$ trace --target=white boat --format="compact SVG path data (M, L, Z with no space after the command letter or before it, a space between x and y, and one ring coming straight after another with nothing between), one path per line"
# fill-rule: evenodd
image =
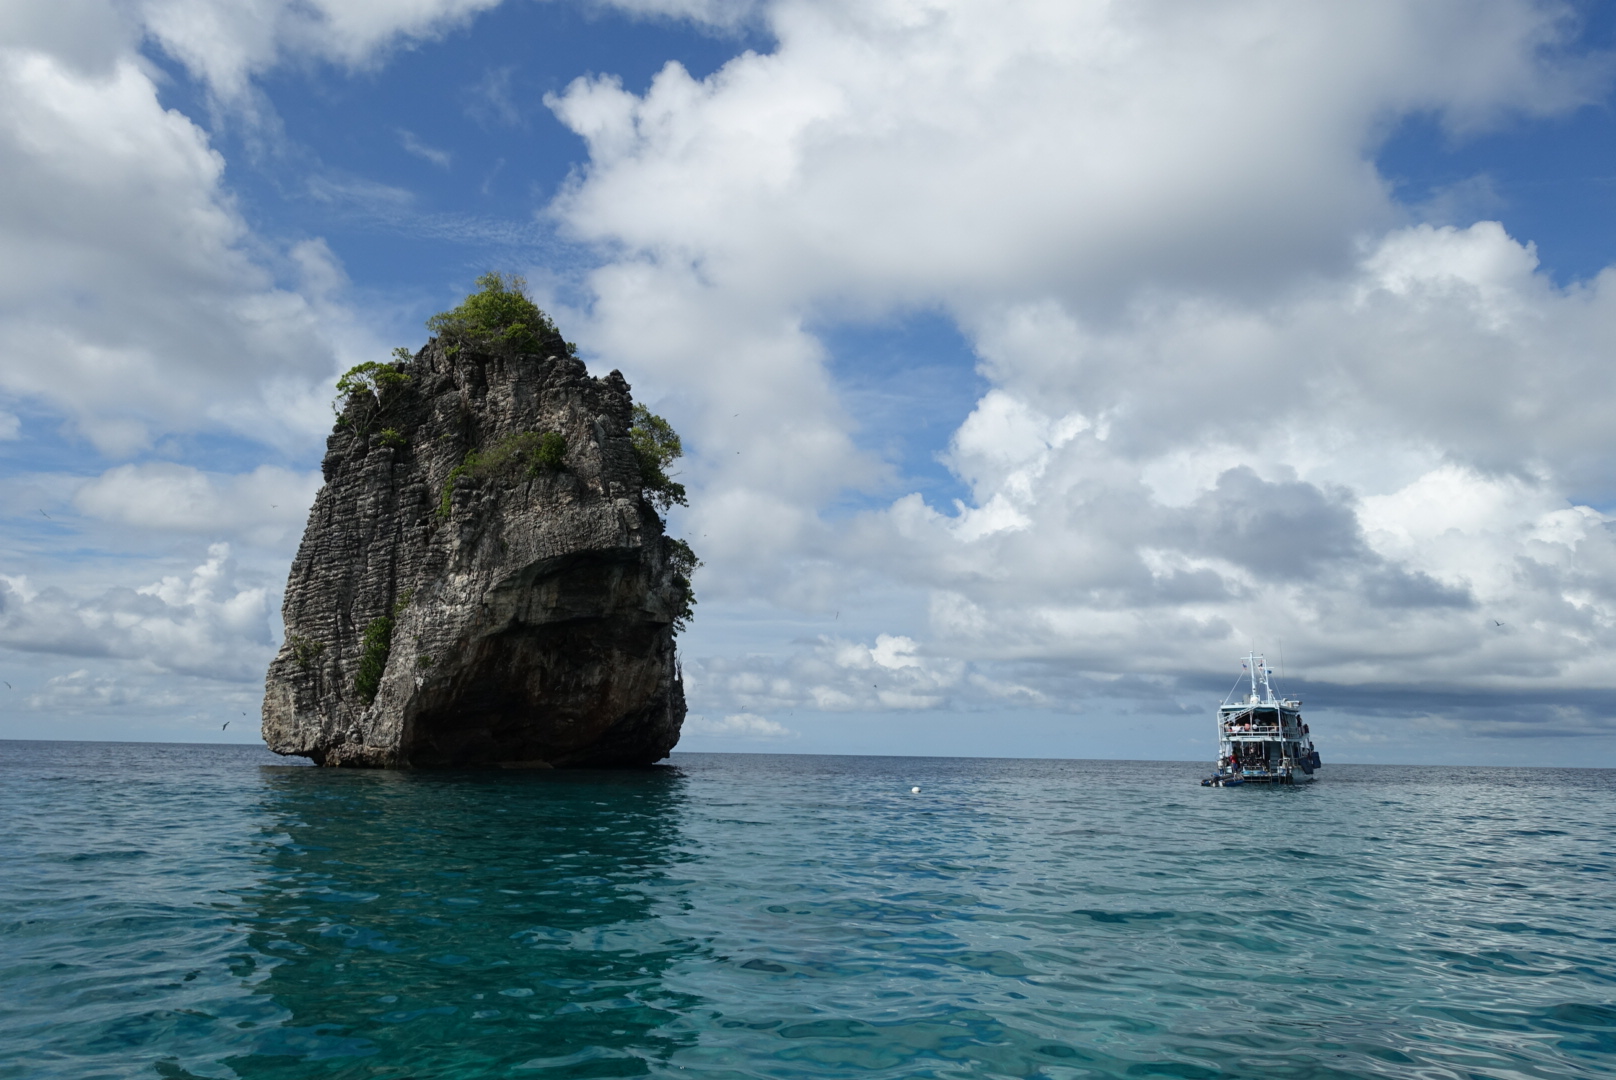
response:
M1300 711L1301 700L1275 696L1263 655L1253 653L1244 660L1245 673L1218 709L1219 755L1216 774L1201 781L1204 786L1235 786L1247 783L1298 784L1311 782L1321 762ZM1249 690L1240 701L1235 700L1241 682L1249 680Z

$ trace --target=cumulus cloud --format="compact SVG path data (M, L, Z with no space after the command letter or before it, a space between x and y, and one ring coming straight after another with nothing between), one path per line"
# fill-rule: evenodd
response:
M796 733L779 722L751 713L740 713L726 716L720 719L710 719L704 716L693 716L686 720L683 730L686 734L724 739L771 740L795 738Z
M1393 224L1399 212L1362 150L1391 112L1430 108L1463 125L1504 110L1548 110L1575 100L1579 85L1544 57L1558 23L1531 4L1494 4L1480 20L1469 5L1377 4L1285 14L1262 2L1209 5L998 5L772 4L767 18L780 43L772 55L743 55L701 82L671 64L637 97L608 76L579 80L548 103L590 146L591 163L551 209L566 230L622 253L593 275L591 344L669 402L704 454L706 531L735 560L775 543L812 544L814 526L793 507L822 505L839 491L883 482L882 464L857 448L807 321L943 304L988 352L1015 321L1099 318L1099 330L1130 310L1143 322L1155 291L1269 298L1271 291L1352 265L1358 235ZM1063 341L1043 350L1044 363L1065 373L1073 358ZM1002 503L971 527L1006 528L1016 520Z
M162 108L150 75L137 56L123 55L88 73L46 50L0 46L0 294L0 393L32 401L69 418L101 451L116 456L133 453L165 431L230 430L279 446L306 445L324 425L324 386L346 351L367 348L338 296L342 275L324 244L311 240L278 254L264 247L245 225L222 181L224 162L201 129L179 112Z
M237 475L207 473L190 466L168 463L118 466L83 484L74 496L74 505L83 513L108 521L144 529L203 534L208 536L237 535L253 543L265 545L279 544L300 531L322 479L318 472L303 473L268 465Z
M313 57L354 67L368 66L392 47L433 39L479 12L497 6L498 0L191 0L146 0L139 6L147 31L223 98L235 98L247 92L250 78L288 58Z
M340 368L385 352L350 306L342 263L319 237L286 241L256 233L236 204L222 156L204 125L160 98L162 74L144 50L163 49L210 91L215 124L242 117L272 120L251 81L277 64L315 60L362 68L396 47L427 40L491 5L492 0L321 0L312 4L274 0L15 0L0 6L0 439L29 435L48 445L54 428L114 459L188 453L198 434L250 457L253 443L305 462L329 427L330 381ZM30 510L10 528L12 552L28 560L31 577L15 574L0 585L0 643L11 649L86 658L85 674L63 675L40 692L63 710L121 707L139 675L257 681L268 657L275 573L237 567L235 556L281 565L319 481L315 474L267 465L235 475L149 461L115 467L89 478L67 472L12 477L7 484ZM149 545L173 546L175 534L216 542L202 566L143 585L113 567ZM146 684L137 697L165 708L161 688Z
M69 673L49 678L39 690L28 695L26 703L31 710L49 714L99 712L117 709L144 708L176 708L193 704L186 696L168 688L134 687L128 680L95 675L84 667Z
M951 3L776 3L768 11L779 46L773 54L741 56L702 82L671 63L640 98L609 76L578 80L550 102L557 115L590 143L591 167L556 209L579 236L611 240L675 268L700 261L703 280L795 302L833 296L850 303L969 301L1048 288L1092 301L1116 298L1141 280L1217 285L1284 280L1299 267L1340 264L1354 229L1393 217L1383 182L1360 154L1387 113L1429 109L1465 125L1502 111L1553 109L1577 100L1581 86L1543 54L1558 25L1553 13L1533 4L1382 3L1284 13L1270 3L1028 4L1007 13L998 3Z
M35 589L25 576L0 576L0 646L20 651L139 661L151 669L229 681L258 681L273 651L268 621L270 596L266 585L242 580L226 543L209 546L208 560L185 575L173 575L137 588L115 587L90 596L76 596L57 586Z
M977 340L1000 383L959 430L951 454L959 475L971 481L974 504L949 515L911 495L861 524L860 553L894 551L889 571L934 589L933 628L963 652L1050 658L1136 670L1213 669L1235 643L1280 640L1316 676L1346 681L1611 687L1608 565L1615 551L1608 517L1575 497L1601 493L1606 479L1588 466L1614 449L1594 418L1609 394L1594 327L1609 325L1607 276L1562 291L1531 272L1530 252L1489 222L1464 230L1400 230L1364 256L1358 272L1261 310L1191 297L1152 308L1152 316L1098 334L1069 312L1008 311ZM1490 267L1526 266L1502 288ZM996 506L997 528L978 528L975 520Z
M303 450L326 428L329 379L342 367L383 352L344 302L346 283L337 259L318 238L285 246L253 233L224 180L225 162L197 121L160 103L154 67L139 51L149 41L176 58L222 102L256 110L252 79L280 63L316 60L363 68L397 47L428 41L498 2L494 0L136 0L15 0L0 11L0 342L0 392L63 415L102 452L118 458L142 450L164 432L227 430L285 450ZM405 149L442 166L448 155L403 131Z
M1554 6L1380 3L1303 10L1260 2L1188 4L781 3L762 8L777 49L739 57L701 81L672 63L638 96L607 75L578 80L547 103L590 147L590 163L550 209L565 230L610 254L591 280L589 343L648 389L689 433L698 495L685 521L709 565L698 585L718 601L745 596L812 611L884 589L921 597L925 615L900 627L922 669L882 667L873 648L806 639L783 656L697 658L695 694L758 710L811 702L823 709L944 707L1001 689L1003 700L1046 701L1088 679L1219 673L1252 642L1280 642L1313 679L1355 685L1531 687L1566 694L1611 690L1608 526L1611 372L1600 351L1615 321L1610 274L1563 289L1538 271L1534 249L1493 222L1413 225L1366 155L1398 116L1435 113L1457 138L1512 116L1553 114L1603 92L1602 74L1560 51L1571 24ZM943 459L971 496L945 508L912 493L868 514L825 514L847 490L881 491L893 474L845 415L816 325L942 309L971 341L990 386L956 431Z
M809 648L794 650L783 658L745 654L687 660L687 684L692 694L717 706L776 711L800 707L839 712L874 709L920 710L945 705L961 683L967 667L956 659L926 655L914 639L901 635L877 634L873 645L833 636L822 636Z
M753 21L758 17L761 4L756 0L602 0L602 5L607 6L636 15L688 20L714 29L729 30Z
M1456 139L1514 117L1551 115L1605 92L1602 72L1562 49L1576 25L1564 7L1527 1L1381 0L1339 7L1256 0L995 4L980 0L612 0L617 9L730 29L751 21L776 42L699 80L671 63L638 95L608 73L580 79L545 101L590 152L547 215L599 254L575 336L686 432L693 507L674 522L703 555L703 620L740 603L814 612L862 606L865 630L804 634L763 654L699 645L688 657L693 702L723 713L713 737L769 737L781 709L848 713L1015 706L1067 708L1085 695L1140 699L1226 667L1249 643L1278 641L1315 682L1455 696L1460 686L1555 699L1558 732L1592 731L1613 683L1616 572L1610 516L1612 272L1563 288L1539 272L1530 239L1462 215L1488 202L1484 184L1419 209L1399 206L1369 155L1400 117L1434 114ZM308 448L326 428L333 371L380 352L347 307L341 263L319 239L286 246L256 235L232 199L219 153L199 123L162 103L142 45L166 50L237 116L263 112L253 79L277 65L311 61L361 68L455 28L496 0L22 0L0 9L0 395L0 438L21 430L11 411L55 414L113 458L130 458L168 432L225 431L283 448ZM218 547L201 568L140 589L36 588L17 576L0 589L0 637L7 645L237 677L261 667L269 594ZM949 506L914 493L844 404L822 328L940 311L962 332L988 385L940 455L962 492ZM278 468L233 475L147 462L76 482L75 508L108 524L276 545L294 530L315 478ZM313 187L383 218L410 210L407 191L359 180ZM519 122L505 75L493 72L475 104L489 124ZM445 152L400 129L401 146L442 165ZM1499 714L1472 727L1503 734L1534 720ZM485 225L445 216L440 227L462 239ZM58 692L101 694L90 674Z

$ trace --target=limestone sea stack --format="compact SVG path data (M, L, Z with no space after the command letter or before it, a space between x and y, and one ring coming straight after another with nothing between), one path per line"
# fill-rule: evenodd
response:
M659 511L684 495L662 469L680 447L664 421L636 407L620 372L593 379L551 323L524 297L519 280L487 275L481 292L428 324L439 332L416 355L356 367L340 384L340 413L323 464L324 480L290 573L284 603L285 643L268 669L262 732L269 749L335 766L614 766L652 763L666 756L677 741L686 709L673 636L690 612L691 549L666 534Z

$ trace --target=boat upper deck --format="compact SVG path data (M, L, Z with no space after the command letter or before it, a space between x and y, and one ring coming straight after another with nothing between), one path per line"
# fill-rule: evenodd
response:
M1250 679L1250 690L1241 701L1224 700L1218 711L1220 737L1228 741L1293 740L1303 737L1306 732L1300 710L1302 703L1299 699L1279 697L1273 693L1269 672L1262 657L1253 654L1247 658L1246 668Z

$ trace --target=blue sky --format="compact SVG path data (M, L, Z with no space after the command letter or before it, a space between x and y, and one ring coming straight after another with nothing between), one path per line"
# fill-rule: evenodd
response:
M1248 647L1286 654L1328 760L1616 764L1616 490L1610 479L1616 241L1615 18L1596 4L1391 2L1303 14L1274 3L1051 4L460 0L379 3L194 0L26 0L0 19L0 196L0 491L0 737L252 740L284 575L314 491L336 373L424 339L422 324L490 268L520 272L599 373L616 367L685 434L692 505L671 522L702 554L699 619L680 645L692 683L687 749L1199 758L1212 754L1211 710Z

